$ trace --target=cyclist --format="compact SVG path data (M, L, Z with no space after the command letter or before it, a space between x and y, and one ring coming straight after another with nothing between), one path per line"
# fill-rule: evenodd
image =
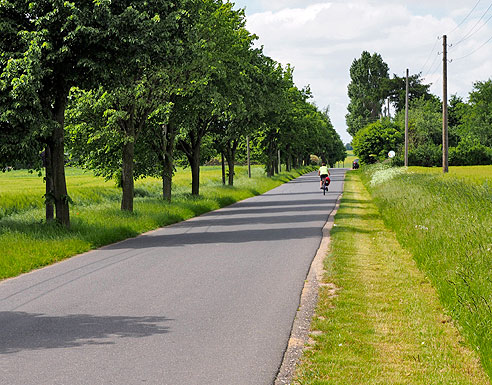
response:
M330 175L330 173L327 166L325 162L322 162L322 166L320 167L318 171L318 175L320 176L320 189L323 189L323 183L324 179Z

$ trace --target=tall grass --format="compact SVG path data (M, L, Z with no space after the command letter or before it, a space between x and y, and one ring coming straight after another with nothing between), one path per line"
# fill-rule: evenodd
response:
M346 177L343 197L330 234L330 251L324 262L325 271L319 293L317 308L312 324L311 346L304 354L301 364L297 369L294 384L370 385L430 385L470 384L481 385L489 383L475 353L463 346L461 338L447 316L443 314L443 308L429 281L418 268L410 253L399 244L393 231L386 227L376 206L360 180L359 173L349 172Z
M174 180L173 191L173 202L169 204L161 199L161 181L152 177L136 182L134 213L121 212L120 207L121 192L112 181L107 182L88 173L75 169L69 169L67 173L67 182L70 195L74 202L71 207L71 226L69 230L55 224L45 224L44 219L43 199L44 187L42 178L20 171L0 175L0 209L2 213L0 217L0 279L11 277L97 247L118 241L159 227L178 222L262 193L298 176L309 169L295 170L289 173L283 173L273 178L267 178L260 166L253 169L253 178L249 179L245 168L238 167L234 187L222 186L220 167L204 167L201 174L201 195L197 197L191 196L191 174L189 170L179 170Z
M479 173L472 172L473 167L462 172L455 170L454 174L443 176L436 173L426 173L422 170L407 171L377 166L363 169L362 178L379 208L386 224L396 232L399 242L412 253L419 266L428 276L439 293L441 301L455 320L472 348L479 352L486 372L492 377L492 184L492 167L480 169Z

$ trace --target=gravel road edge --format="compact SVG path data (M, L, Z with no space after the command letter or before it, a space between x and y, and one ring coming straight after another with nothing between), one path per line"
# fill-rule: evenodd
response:
M281 385L290 384L294 376L297 364L302 356L304 350L308 342L311 322L317 303L320 284L322 280L324 271L323 262L328 252L330 241L330 232L333 226L335 216L340 204L343 193L338 196L336 205L329 215L326 223L322 230L322 239L317 252L312 262L304 284L300 300L300 304L295 317L287 347L284 353L283 359L273 385Z

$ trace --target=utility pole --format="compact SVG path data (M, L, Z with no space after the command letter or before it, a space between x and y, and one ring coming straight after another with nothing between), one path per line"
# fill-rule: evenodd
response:
M405 145L404 166L408 168L408 132L409 118L408 114L409 106L409 69L406 69L406 85L405 106Z
M443 155L443 159L442 163L443 167L443 173L448 173L448 121L447 98L447 36L443 34L443 102L443 130L442 137Z
M251 170L250 153L250 140L248 135L247 138L247 155L248 173L248 177L251 178Z

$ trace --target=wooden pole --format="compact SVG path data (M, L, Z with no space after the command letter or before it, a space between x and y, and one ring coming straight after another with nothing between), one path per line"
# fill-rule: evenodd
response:
M404 166L408 168L408 132L409 118L408 114L409 108L409 69L406 69L406 86L405 107L405 145Z
M447 36L443 34L443 102L443 132L442 136L443 154L442 166L443 168L443 173L448 173L448 125L447 94Z

